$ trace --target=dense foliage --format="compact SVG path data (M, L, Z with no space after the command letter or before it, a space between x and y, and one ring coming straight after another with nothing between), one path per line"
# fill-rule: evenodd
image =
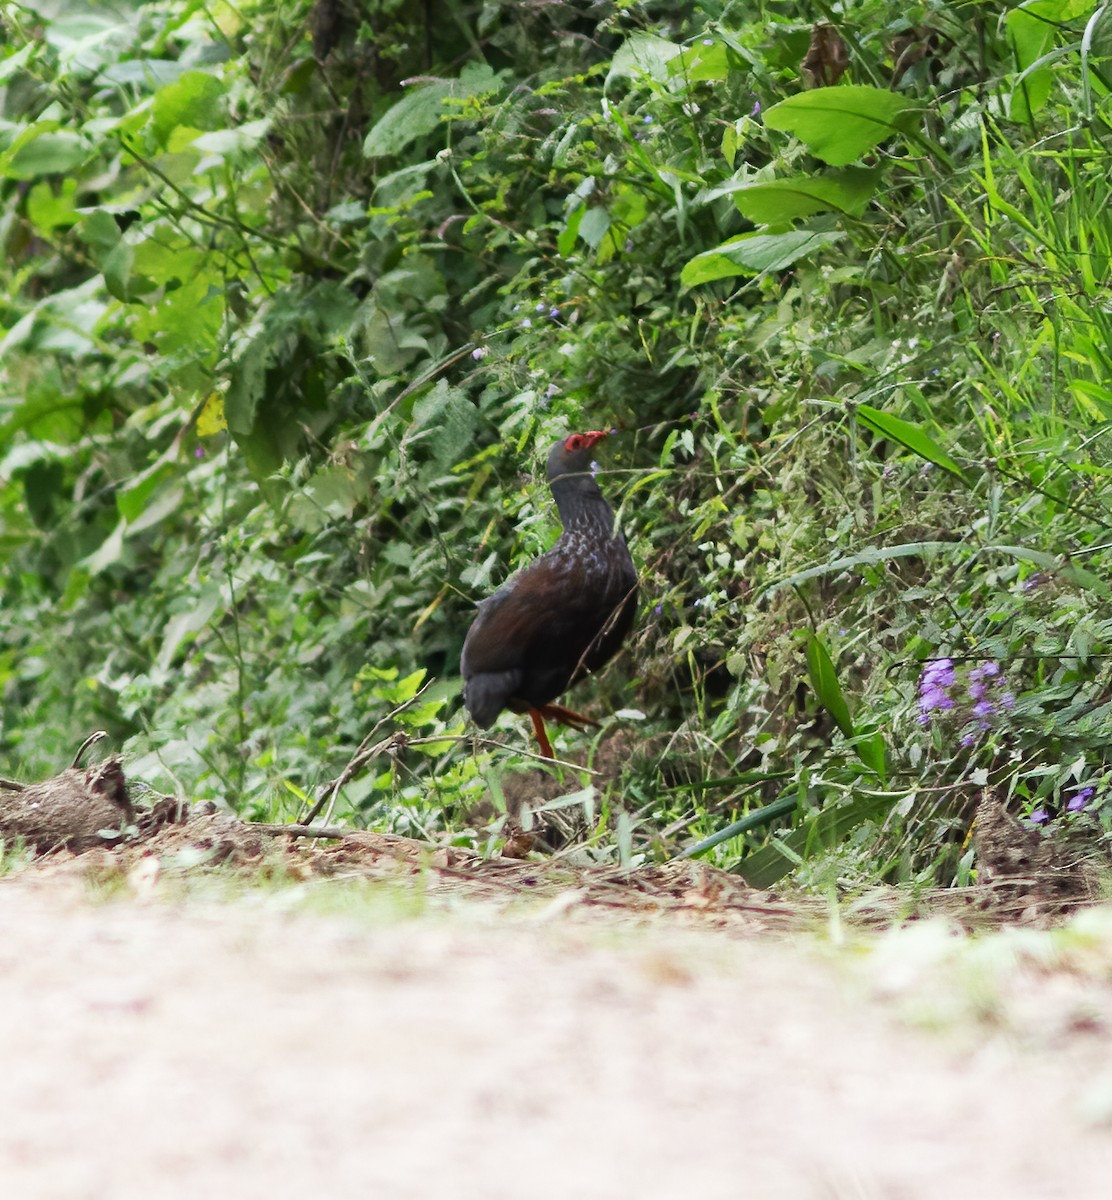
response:
M1106 435L1112 412L1111 15L1104 5L1066 0L903 4L404 4L399 0L209 4L172 0L108 8L73 0L7 5L0 56L0 543L3 547L0 747L10 775L53 771L93 727L110 731L137 780L280 820L297 814L368 734L390 746L333 799L335 816L375 827L497 846L508 784L529 765L524 721L506 716L493 743L472 741L459 704L458 654L474 603L557 534L538 455L563 430L614 425L602 472L643 573L643 612L628 651L576 700L613 716L593 742L596 776L564 769L561 800L589 816L579 838L599 857L705 852L763 882L805 863L805 877L963 881L975 867L966 837L979 788L993 785L1026 820L1101 837L1108 828L1110 462Z

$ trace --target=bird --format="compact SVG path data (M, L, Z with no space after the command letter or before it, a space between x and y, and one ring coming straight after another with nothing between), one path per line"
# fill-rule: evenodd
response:
M478 605L478 611L466 636L461 657L464 705L479 728L488 728L503 709L529 714L543 757L555 758L545 725L545 718L581 730L600 723L554 702L564 691L608 662L616 654L633 626L638 598L638 578L631 554L592 472L592 450L611 430L595 430L567 435L552 446L547 459L547 479L563 529L555 545Z

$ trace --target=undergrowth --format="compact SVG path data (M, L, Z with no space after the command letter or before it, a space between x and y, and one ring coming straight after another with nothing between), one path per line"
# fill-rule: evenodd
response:
M814 25L787 3L447 8L434 28L393 0L348 9L295 2L212 7L158 0L127 13L64 4L7 6L0 62L0 545L3 550L0 749L13 776L53 772L92 728L106 728L147 783L273 821L301 816L370 732L382 751L332 799L332 819L496 849L504 831L505 781L535 767L520 719L504 716L491 742L475 741L459 706L458 655L475 603L558 534L539 456L565 430L615 425L602 471L643 576L643 608L627 651L575 700L608 718L599 738L561 734L560 750L586 749L601 774L565 770L547 803L576 809L580 852L623 862L697 852L765 884L792 870L818 887L850 881L965 882L976 873L969 822L985 786L1052 835L1108 835L1110 355L1109 17L1105 6L1072 2L817 5Z

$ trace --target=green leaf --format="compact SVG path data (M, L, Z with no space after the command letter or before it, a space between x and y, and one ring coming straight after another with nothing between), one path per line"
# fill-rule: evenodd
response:
M846 738L854 737L855 731L849 707L837 678L833 663L823 641L818 635L810 633L806 647L806 657L811 684L818 700L828 711Z
M251 153L259 143L265 139L269 132L271 125L269 118L264 118L229 129L218 129L192 139L192 145L203 153L222 159L234 159Z
M75 206L77 181L70 176L58 182L43 180L35 184L27 196L26 209L28 218L40 233L48 236L56 229L74 225L80 218Z
M432 132L443 118L443 101L452 94L452 81L436 81L424 85L406 95L389 109L370 131L364 141L363 152L366 157L395 156L408 145Z
M227 89L225 84L213 75L200 71L188 71L174 82L160 89L151 102L151 121L155 136L164 147L171 133L180 126L202 131L219 130L224 122L223 97Z
M660 83L667 82L669 62L682 52L682 46L669 40L646 33L636 33L624 42L613 55L603 91L608 92L613 81L623 78L635 78L646 75Z
M745 857L737 867L737 871L745 881L755 888L766 888L786 876L804 859L815 856L840 844L855 829L867 821L883 818L890 809L895 797L884 793L867 793L843 804L824 809L782 838L783 849L775 845L767 846Z
M741 184L732 193L734 202L742 215L756 224L777 224L818 212L832 210L856 217L862 215L882 177L880 169L850 168L826 175Z
M718 82L726 80L738 59L736 54L723 41L715 41L709 47L700 42L665 60L668 74L673 77L680 77L685 83Z
M919 426L866 404L856 406L855 413L858 420L884 437L897 442L926 460L949 471L964 482L965 476L960 466Z
M458 80L435 80L406 95L389 109L371 129L364 141L363 152L367 158L396 155L411 143L431 133L449 112L446 101L461 101L495 92L501 87L503 73L495 73L487 64L469 64Z
M729 240L713 250L703 252L687 262L681 271L681 283L685 288L724 278L784 269L800 259L837 242L845 236L840 232L816 232L800 230L777 234L746 234Z
M28 132L31 136L23 135L17 139L9 153L0 157L0 171L6 177L19 180L30 180L44 175L63 174L71 170L86 159L90 152L84 140L77 134L33 127Z
M478 420L475 408L462 390L449 385L441 379L428 393L416 402L413 409L411 427L406 439L407 443L419 440L428 446L434 461L443 468L458 458L464 448L470 445Z
M217 611L224 609L219 587L209 583L184 612L176 614L166 622L162 643L157 659L157 668L163 672L168 671L176 654L184 641L202 631Z
M580 222L578 231L579 235L592 249L596 249L609 229L611 222L610 214L605 208L597 205L589 207Z
M682 859L695 857L704 853L725 841L756 828L766 825L794 811L798 804L797 798L793 795L780 798L767 805L748 813L743 817L683 851L678 857Z
M766 110L763 119L766 127L791 133L805 143L815 156L835 167L849 164L895 134L906 131L920 107L905 95L862 84L821 88L797 94Z
M557 250L561 256L566 257L573 252L578 235L580 225L587 210L587 205L580 203L568 215L563 229L560 233L557 240Z

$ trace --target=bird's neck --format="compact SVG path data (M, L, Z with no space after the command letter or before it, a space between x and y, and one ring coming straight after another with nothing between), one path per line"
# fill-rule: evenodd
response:
M565 534L581 534L601 539L608 539L616 535L616 531L613 511L591 476L577 476L554 480L551 487Z

